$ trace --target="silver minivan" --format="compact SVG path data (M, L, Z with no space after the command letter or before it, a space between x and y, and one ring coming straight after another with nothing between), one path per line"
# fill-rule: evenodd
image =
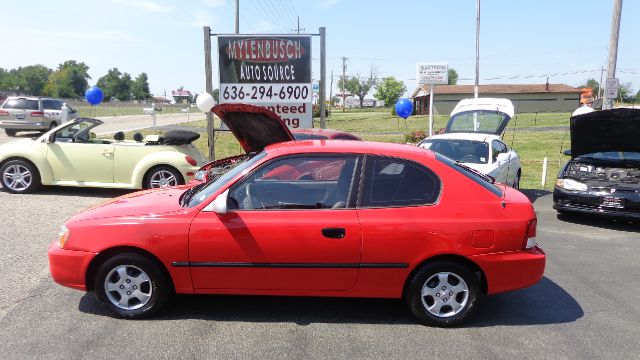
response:
M73 109L69 106L63 107L63 102L57 99L40 97L26 97L15 96L8 97L0 107L0 128L3 128L8 136L15 136L18 131L47 131L59 125L64 122L77 118L78 116L77 110Z

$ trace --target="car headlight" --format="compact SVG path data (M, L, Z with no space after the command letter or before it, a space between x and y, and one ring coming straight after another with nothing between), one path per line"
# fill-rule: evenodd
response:
M58 235L58 245L60 248L64 248L69 238L70 234L70 232L68 228L63 224L60 229L60 231Z
M588 189L587 185L583 183L570 179L557 179L556 184L557 187L562 188L566 190L573 191L587 191Z

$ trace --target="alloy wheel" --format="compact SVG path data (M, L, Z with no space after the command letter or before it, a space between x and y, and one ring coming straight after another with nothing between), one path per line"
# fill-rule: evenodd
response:
M141 308L147 304L152 296L153 289L150 278L143 270L136 266L132 265L120 265L111 270L107 275L104 281L104 288L106 296L111 303L118 308L124 310L135 310Z
M450 272L440 272L431 276L424 284L421 291L421 298L423 305L428 312L433 315L439 317L449 317L457 315L465 306L469 298L469 289L466 283L461 277L454 273Z
M29 188L33 180L33 177L30 170L24 166L19 164L15 164L6 168L3 174L3 183L7 185L11 190L18 191L23 191Z
M150 188L162 188L179 185L175 175L171 172L167 170L160 170L153 173L150 178L149 182Z

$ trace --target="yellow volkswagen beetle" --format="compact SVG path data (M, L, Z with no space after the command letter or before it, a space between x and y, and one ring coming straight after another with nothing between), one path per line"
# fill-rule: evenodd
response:
M155 188L185 184L206 160L192 143L200 135L196 133L187 131L171 131L162 136L136 134L133 140L125 140L123 132L118 132L111 138L97 138L93 130L102 124L101 120L90 118L79 118L57 127L34 139L19 140L0 146L0 179L3 189L12 193L26 193L34 191L42 185L117 188L130 189Z

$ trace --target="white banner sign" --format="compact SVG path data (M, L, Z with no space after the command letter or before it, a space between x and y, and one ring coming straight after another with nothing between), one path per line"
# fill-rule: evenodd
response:
M417 73L416 77L418 85L433 84L448 84L448 64L444 63L417 63Z

